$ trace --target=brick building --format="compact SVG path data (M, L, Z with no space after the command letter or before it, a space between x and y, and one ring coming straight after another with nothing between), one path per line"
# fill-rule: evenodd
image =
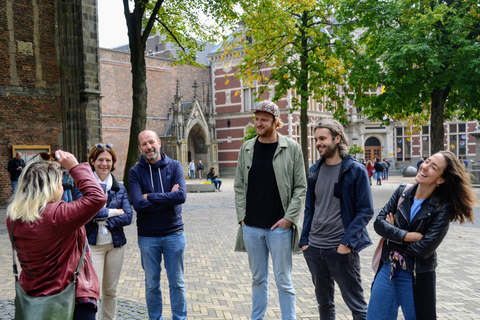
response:
M50 150L61 148L75 153L79 159L85 161L89 147L101 137L99 101L97 19L96 0L72 0L64 1L46 0L41 2L24 0L0 0L0 182L0 204L10 199L11 191L10 177L6 166L16 150L27 156L26 160L35 157L39 151Z
M211 73L213 88L213 93L217 124L217 132L219 147L219 170L222 175L234 176L239 150L245 130L254 124L251 110L255 108L254 93L258 91L258 84L252 88L246 86L238 79L233 76L236 70L235 66L242 60L243 51L237 56L228 53L222 60L221 43L209 52L208 58L211 63ZM379 122L370 121L356 109L353 101L345 101L344 108L348 109L347 118L349 123L346 127L346 132L351 146L357 144L364 148L365 154L361 156L370 159L376 156L382 159L388 158L394 169L400 170L409 166L415 166L420 157L428 157L431 151L430 132L430 124L423 126L419 133L410 133L410 128L405 123L395 122L390 126L384 126ZM478 121L461 121L453 120L444 122L445 136L444 143L445 149L453 152L458 156L466 156L468 160L474 159L476 154L475 137L470 134L478 128ZM291 100L293 92L289 92L286 97L277 102L284 125L278 132L295 140L300 143L300 111L289 112L292 106ZM311 165L320 157L315 148L313 128L319 119L333 117L333 113L325 111L323 101L316 101L310 98L308 102L308 138L309 142L308 157ZM259 98L264 99L271 99L274 95L273 85ZM377 94L380 92L370 92L370 94ZM268 73L267 67L263 72Z
M210 82L210 67L201 68L188 65L180 66L171 66L172 59L161 57L146 57L148 97L147 122L146 128L157 132L162 139L162 151L169 156L181 161L186 172L188 160L195 157L195 142L198 138L192 137L200 132L204 142L210 144L212 139L208 132L208 119L201 117L195 118L195 114L203 116L208 102ZM128 146L132 109L132 95L130 53L105 49L100 49L100 76L102 96L101 104L102 112L101 116L102 122L103 142L113 144L117 154L118 159L114 175L122 181ZM187 130L178 135L170 129L180 120L180 113ZM200 159L208 165L214 165L213 155L201 155L207 159ZM201 121L194 121L199 126L188 126L194 119L201 119ZM172 136L176 137L174 142Z

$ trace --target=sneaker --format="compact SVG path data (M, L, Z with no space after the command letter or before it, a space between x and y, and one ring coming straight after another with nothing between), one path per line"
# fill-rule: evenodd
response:
M221 190L219 189L216 191L221 192Z

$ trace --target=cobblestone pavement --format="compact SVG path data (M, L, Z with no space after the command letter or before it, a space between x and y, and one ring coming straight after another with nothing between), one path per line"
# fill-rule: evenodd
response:
M233 248L238 226L234 206L233 179L223 179L222 192L208 193L189 193L183 211L187 244L185 255L185 278L188 303L188 319L249 319L251 310L251 277L246 254L233 252ZM438 250L439 264L437 271L437 306L439 319L480 319L480 257L475 250L480 247L479 227L480 223L476 225L464 225L452 224L447 236ZM128 240L124 264L118 290L118 319L148 319L144 288L144 274L141 267L139 250L137 245L136 226L133 224L125 229ZM12 275L11 256L11 248L4 222L5 206L0 209L0 319L13 319L14 279ZM297 296L297 320L319 319L314 295L314 290L308 269L302 255L295 255L293 261L293 281ZM376 214L380 210L398 185L403 182L413 182L413 178L391 177L390 181L384 181L382 186L372 186ZM375 246L371 246L361 252L362 276L366 298L369 298L370 287L374 274L370 267L370 262ZM265 319L281 319L278 296L271 271L270 286L270 298ZM165 319L171 319L168 285L165 272L162 271L162 286ZM353 319L337 288L336 299L337 319ZM380 240L369 223L368 229L375 244ZM480 208L476 206L477 222L480 216ZM476 189L477 197L480 193L480 189Z

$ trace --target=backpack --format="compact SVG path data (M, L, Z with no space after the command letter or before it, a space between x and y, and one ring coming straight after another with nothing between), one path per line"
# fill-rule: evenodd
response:
M64 189L70 189L73 187L74 183L73 179L67 170L62 169L62 185Z

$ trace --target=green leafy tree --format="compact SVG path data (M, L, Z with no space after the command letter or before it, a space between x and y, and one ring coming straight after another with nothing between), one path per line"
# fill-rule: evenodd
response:
M363 32L358 41L364 50L356 53L348 63L353 65L349 78L349 86L356 89L351 97L369 118L381 120L388 124L392 119L407 120L412 125L425 123L431 118L432 153L443 149L444 133L443 120L457 117L462 120L478 119L480 114L480 6L477 0L456 1L452 0L428 0L422 1L400 0L381 1L375 0L349 1L345 0L341 11L343 21L356 21ZM372 95L367 92L383 88L380 95Z
M220 36L225 33L224 28L228 28L230 23L236 23L238 18L234 6L237 0L123 0L124 11L128 32L132 73L133 105L131 126L128 151L124 174L124 181L127 188L129 187L129 170L139 159L138 140L138 134L146 128L147 106L147 96L145 51L148 37L153 32L166 36L166 41L174 43L178 48L175 64L181 64L186 63L198 66L194 58L197 51L202 51L206 43L215 43ZM130 10L129 2L134 4L133 11Z
M273 100L278 101L292 89L294 110L300 107L301 144L304 158L305 168L308 169L308 127L307 103L310 96L317 101L322 102L327 110L333 111L336 117L344 122L346 121L346 111L343 106L345 95L339 88L345 85L347 71L342 61L343 55L350 53L353 45L352 34L334 19L335 12L334 8L339 2L334 0L321 1L309 0L259 0L249 1L240 1L243 11L241 18L245 26L238 29L224 47L224 57L232 53L236 56L244 55L235 75L251 86L256 81L260 84L259 97L270 85L274 85L275 93Z

